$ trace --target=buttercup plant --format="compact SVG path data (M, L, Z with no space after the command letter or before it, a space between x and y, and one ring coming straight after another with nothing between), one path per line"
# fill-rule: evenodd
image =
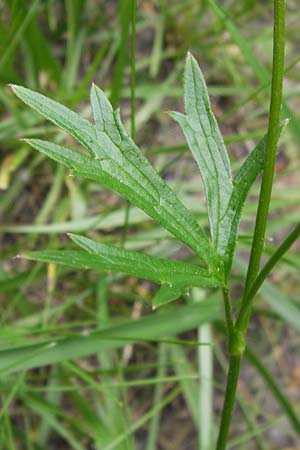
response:
M94 119L92 123L64 106L40 94L20 86L12 85L13 91L22 101L75 138L87 152L79 153L57 144L37 139L26 139L29 145L68 168L72 175L96 181L116 192L142 210L193 251L201 261L201 265L156 257L97 242L82 236L70 234L72 240L81 250L55 251L36 251L25 254L25 258L48 263L63 264L78 269L89 268L103 271L120 272L155 282L160 286L152 301L153 307L157 308L180 297L188 288L196 287L221 289L223 293L228 338L229 368L225 398L216 450L224 450L226 446L235 397L241 361L246 347L246 335L254 296L271 270L300 234L300 224L295 228L260 272L260 266L272 187L276 152L280 132L283 127L280 123L284 57L285 1L274 0L274 48L270 114L268 132L248 156L235 176L233 176L227 151L216 120L212 111L204 78L196 61L189 52L186 59L184 82L184 94L185 114L175 112L169 113L180 125L192 153L199 167L205 189L209 222L210 239L169 186L162 179L140 151L123 126L118 109L114 111L103 91L94 84L91 89L91 103ZM237 238L238 229L244 202L253 183L261 173L263 174L254 235L247 275L239 311L235 319L231 306L229 280Z

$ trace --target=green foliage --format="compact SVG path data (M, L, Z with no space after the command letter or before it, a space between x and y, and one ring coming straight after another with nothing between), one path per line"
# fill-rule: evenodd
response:
M203 231L192 216L169 187L161 178L138 149L123 127L118 112L113 112L112 107L101 90L93 85L91 92L91 98L96 127L65 107L41 95L19 86L13 86L13 90L23 101L57 125L67 131L90 152L92 157L85 156L49 142L33 140L28 141L32 146L72 169L74 175L98 181L117 192L145 211L150 216L163 225L166 229L196 252L205 263L220 277L222 268L220 260Z
M26 256L40 261L60 263L79 268L87 267L97 269L123 272L163 284L153 300L153 306L160 306L179 297L188 287L225 287L225 270L227 275L232 263L238 227L243 206L250 187L263 167L266 144L265 137L248 157L233 180L228 155L215 118L212 112L204 78L194 58L189 53L186 61L185 78L185 105L186 115L171 113L172 117L179 122L182 127L189 146L198 164L205 186L212 241L211 243L192 215L166 183L162 179L144 156L130 137L122 124L119 111L113 111L112 106L101 89L94 85L91 89L91 102L95 125L62 105L40 94L23 87L13 85L12 89L17 96L35 110L70 134L87 150L89 154L79 153L59 145L36 139L26 140L30 145L51 158L71 169L72 175L94 180L117 192L125 198L143 210L181 241L191 248L200 258L207 268L169 260L165 260L100 244L78 236L71 239L90 253L78 252L41 252L31 253Z
M185 77L185 115L173 111L171 115L181 126L189 146L198 164L205 187L209 220L212 239L219 255L223 257L227 274L230 269L236 243L237 233L243 207L248 193L253 183L263 168L266 148L266 136L261 140L250 154L235 177L232 177L228 154L214 115L212 111L204 78L196 61L189 53L186 60Z
M150 0L145 8L134 0L109 2L99 9L96 2L81 0L4 0L0 22L2 53L0 59L1 142L4 156L0 164L0 254L0 294L2 307L0 335L0 449L66 447L74 449L133 450L139 447L155 450L168 437L170 416L162 409L170 404L174 416L190 413L189 433L193 426L199 437L199 450L214 449L219 416L214 417L211 401L214 392L219 406L229 365L223 341L243 320L238 320L243 303L247 323L256 292L254 313L260 326L251 331L255 354L248 345L244 356L257 374L247 383L253 398L251 408L243 392L236 393L240 413L233 416L236 425L226 446L265 449L277 446L268 430L273 427L297 447L300 431L298 405L288 400L287 379L275 372L276 361L270 356L265 331L276 346L284 335L285 358L296 349L295 335L300 329L300 311L296 296L300 260L296 241L299 237L299 189L297 185L299 164L299 119L297 111L297 56L293 26L300 10L290 5L289 12L295 20L289 22L285 73L287 80L281 115L291 121L278 156L277 175L265 239L256 232L266 263L243 300L242 295L248 263L244 256L250 249L259 189L253 182L265 166L266 136L240 167L240 159L254 140L264 137L269 109L272 2L226 0L160 2ZM143 156L139 149L128 163L134 142L120 149L114 111L108 106L105 121L111 124L104 134L102 111L106 100L94 87L96 123L81 118L88 116L88 87L93 79L106 90L113 108L124 104L127 130L143 144L144 154L154 159L157 170L166 176L186 207L179 216L169 214L171 200L165 204L168 213L150 209L156 197L156 175L150 165L148 176L131 166ZM188 144L176 143L179 128L160 112L168 104L178 104L183 57L189 47L201 60L210 96L215 96L219 124L223 124L225 146L233 144L230 169L228 156L212 111L203 77L193 57L186 61L185 114L172 113L182 126ZM20 84L39 91L61 103L36 95L34 102L41 115L24 107L8 90L5 83ZM188 147L195 157L203 179L204 189L194 182ZM261 403L272 395L279 409L272 417L261 409ZM61 233L90 233L97 242L79 236L71 236L75 242L65 241ZM44 118L51 116L60 127L81 142L82 148ZM242 296L231 304L228 282L233 264L232 291ZM231 365L229 381L231 399L238 376ZM221 288L223 288L227 325L221 321ZM183 295L185 305L159 307ZM106 186L128 199L125 203L105 191ZM122 276L119 272L150 280L159 286ZM218 386L213 371L212 356L218 360ZM228 428L233 401L224 407ZM25 254L35 261L12 260L15 254ZM244 254L233 258L238 234L238 247ZM28 135L30 145L40 150L36 152L26 143L18 140ZM174 440L184 435L184 429L174 430ZM285 241L277 248L284 231L291 232ZM276 264L276 278L265 280ZM197 256L188 254L181 243L191 248ZM80 111L81 117L61 105ZM208 202L199 200L205 190ZM155 312L141 298L151 301ZM260 13L265 26L259 27ZM242 216L242 232L237 230ZM287 420L277 422L282 413ZM228 440L223 434L221 446Z
M204 78L196 61L189 53L186 60L185 77L185 94L184 98L185 102L185 115L177 113L171 113L172 117L180 124L183 130L189 146L196 160L200 170L204 184L206 193L208 213L212 238L216 248L223 250L223 237L220 233L219 228L219 224L226 214L229 201L233 187L230 164L227 152L215 118L211 109L207 90Z
M159 339L163 336L168 336L172 334L183 332L201 324L211 322L219 318L220 314L220 301L213 299L209 299L198 304L189 305L185 305L181 307L171 307L166 310L153 315L149 315L133 322L127 321L121 324L105 328L104 330L98 330L86 335L78 335L30 344L15 346L13 351L6 349L0 350L0 363L1 365L0 374L8 374L17 370L25 370L30 368L41 367L50 364L82 356L90 355L101 350L110 350L114 348L119 348L125 345L129 342L144 342Z
M71 239L86 251L38 251L25 254L26 258L49 263L64 264L71 267L84 269L89 268L98 270L124 273L153 281L160 284L166 284L169 286L175 283L183 287L197 286L206 287L217 287L221 286L220 280L216 279L206 270L196 265L151 256L138 252L127 251L127 250L110 245L99 243L85 237L76 235L70 235Z

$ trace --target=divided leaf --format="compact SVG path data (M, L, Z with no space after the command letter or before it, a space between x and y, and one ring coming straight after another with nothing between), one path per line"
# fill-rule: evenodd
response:
M266 136L257 144L240 169L233 181L228 154L214 115L212 111L204 78L196 61L189 53L186 60L185 77L185 114L172 111L171 115L181 126L189 146L198 164L204 184L207 200L207 206L212 238L218 253L224 260L226 276L229 272L235 248L238 228L244 203L252 184L263 169L264 165L267 140Z
M194 156L198 164L204 184L207 200L208 213L212 238L217 249L219 250L219 243L223 238L219 225L225 214L233 188L229 158L217 123L214 115L212 111L204 78L196 61L189 53L186 60L185 75L185 114L174 112L170 113L173 118L180 124L190 149Z
M265 135L258 143L253 150L248 156L240 168L234 179L234 187L230 199L226 213L220 223L220 235L222 239L219 243L219 251L222 256L224 255L226 273L228 273L231 267L237 238L237 234L243 207L248 194L251 187L258 176L263 171L267 145L267 135ZM286 121L280 126L280 134L288 122Z
M124 273L141 278L153 281L159 284L167 284L170 288L173 283L178 284L183 287L195 286L208 287L219 287L221 283L206 270L196 265L178 261L151 256L138 252L130 251L110 245L99 243L85 237L76 235L70 235L71 239L77 244L85 250L83 251L40 251L30 252L24 255L26 258L49 263L62 264L76 268L86 268L119 273Z
M87 119L83 118L68 108L61 104L41 94L24 87L16 85L11 85L13 92L26 104L59 127L68 132L72 136L89 151L91 155L95 157L99 156L99 145L97 142L95 128Z
M177 298L188 288L193 286L210 287L222 286L224 275L228 275L232 262L242 209L249 190L264 166L267 138L263 138L248 157L233 180L228 155L214 115L211 108L204 78L195 59L189 54L186 61L185 76L185 114L174 112L170 114L181 126L190 148L199 166L206 192L208 213L213 244L209 240L195 219L167 184L162 179L140 151L128 134L121 122L119 111L113 111L112 107L102 90L93 85L91 91L91 101L95 125L51 99L23 87L12 86L16 95L34 109L69 133L89 151L89 155L82 154L53 143L36 139L26 141L36 149L71 169L74 175L97 181L118 193L143 210L177 238L195 251L206 265L208 270L187 263L154 257L95 242L81 236L70 237L86 251L40 252L30 252L26 257L42 261L59 263L79 268L86 267L124 273L151 280L162 285L153 299L153 306L159 306Z
M94 85L91 90L91 100L96 126L58 103L48 98L23 87L13 86L13 90L19 98L48 119L68 132L84 146L94 158L77 153L58 145L43 141L32 139L28 141L32 146L73 170L75 175L98 181L117 192L143 210L151 217L156 220L176 237L196 252L196 253L211 270L222 278L223 269L221 260L198 223L170 188L161 178L128 135L121 122L119 113L113 111L111 105L102 91Z

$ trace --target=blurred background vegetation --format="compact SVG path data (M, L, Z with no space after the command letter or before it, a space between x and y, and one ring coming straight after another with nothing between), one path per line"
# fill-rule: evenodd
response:
M89 90L92 80L106 91L115 107L121 106L121 115L130 130L131 43L132 39L131 0L1 0L0 5L0 135L1 149L0 172L0 298L1 304L0 355L8 355L25 345L44 341L46 346L23 361L21 349L19 362L0 366L0 449L125 450L211 450L223 398L226 363L219 294L198 289L161 312L152 312L150 304L155 288L152 284L129 277L101 274L89 271L79 273L69 269L30 263L13 257L26 249L71 248L66 232L81 232L94 238L159 255L189 259L191 254L140 211L93 182L71 178L65 169L32 150L20 138L39 137L77 147L75 142L26 107L12 95L6 83L20 84L43 93L90 117ZM236 169L266 130L269 104L269 91L272 45L272 2L252 0L138 0L136 16L135 91L136 142L205 228L207 221L202 184L195 162L186 147L180 129L165 112L171 109L183 110L183 69L186 52L190 49L198 61L205 76L214 110L227 144L233 165ZM298 242L289 252L259 293L250 332L250 349L243 368L229 449L299 449L299 429L289 410L300 411L300 371L299 334L300 328L299 277L300 259ZM300 66L299 1L287 1L287 30L285 91L282 117L291 119L279 149L265 252L269 256L299 218L300 142ZM257 183L245 207L232 280L238 302L250 244L257 202ZM67 337L69 343L52 360L49 345ZM95 343L89 336L93 329L107 329L106 335ZM197 341L210 344L198 347Z

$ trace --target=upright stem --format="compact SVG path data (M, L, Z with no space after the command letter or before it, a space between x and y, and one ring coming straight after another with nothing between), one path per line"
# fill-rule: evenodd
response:
M264 170L263 174L260 194L257 214L253 241L243 297L243 301L248 295L259 272L261 258L263 250L266 227L272 190L280 124L280 114L281 110L284 69L285 26L285 0L274 0L274 27L273 50L273 62L270 109L266 155ZM251 308L251 304L244 308L244 302L242 301L241 309L236 323L237 329L246 334Z
M282 91L284 68L285 21L285 0L274 0L274 24L273 47L273 60L271 96L267 143L266 157L261 187L257 214L254 235L242 302L239 314L233 330L229 336L228 342L230 357L225 396L220 428L216 450L225 450L233 411L241 363L245 347L246 334L251 311L253 295L249 301L251 294L251 288L256 279L259 272L260 264L263 248L271 195L273 182L277 147L279 135L280 117L282 98Z
M226 389L221 422L217 444L216 450L225 450L227 445L227 441L234 405L236 392L240 369L242 355L238 355L236 356L230 356L229 367L227 378Z
M227 326L227 331L229 337L233 332L234 328L233 316L231 304L231 301L228 288L227 287L223 289L223 297L225 313L226 322Z

